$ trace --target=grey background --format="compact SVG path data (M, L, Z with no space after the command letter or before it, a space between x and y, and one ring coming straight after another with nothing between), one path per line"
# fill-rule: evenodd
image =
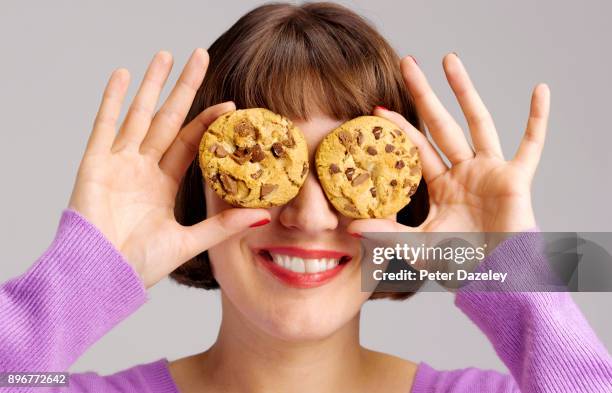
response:
M471 1L453 2L364 0L344 3L374 22L400 54L415 55L441 99L457 117L460 113L441 71L441 57L452 50L460 55L497 123L506 156L514 154L526 120L531 89L539 80L549 83L552 93L552 110L547 145L534 186L534 204L540 227L550 231L610 231L611 226L609 169L612 163L609 147L612 142L609 123L612 60L609 49L611 2L514 1L510 2ZM0 195L1 282L24 272L52 241L61 211L66 206L78 165L107 77L115 67L126 66L133 75L130 99L151 57L160 48L174 53L177 66L171 77L172 84L190 52L197 46L205 47L259 1L107 1L94 3L61 1L30 3L4 0L0 12L0 40L2 49L0 103L2 124L0 164L2 191ZM220 315L219 294L184 288L166 280L150 290L150 302L100 340L73 366L72 371L95 370L106 374L165 356L172 359L201 351L215 340ZM423 293L404 303L385 301L370 302L364 307L362 331L364 345L416 361L425 361L439 368L475 366L505 370L483 334L453 305L453 295L445 293ZM575 294L576 300L607 347L612 349L612 294Z

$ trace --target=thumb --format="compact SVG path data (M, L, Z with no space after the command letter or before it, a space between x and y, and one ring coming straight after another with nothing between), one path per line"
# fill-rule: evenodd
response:
M234 235L254 226L264 225L270 222L271 218L270 213L264 209L236 208L232 208L224 211L195 225L184 227L184 240L185 248L184 252L187 254L184 259L189 259L205 251L211 247L225 240Z

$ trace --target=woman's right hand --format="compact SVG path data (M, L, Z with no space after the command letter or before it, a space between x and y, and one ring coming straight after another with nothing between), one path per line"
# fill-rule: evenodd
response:
M155 112L159 96L172 67L172 56L166 52L160 52L153 58L123 122L116 133L116 127L122 104L129 82L129 73L124 69L115 70L108 82L78 173L69 204L70 208L80 213L99 229L122 254L140 276L148 289L184 262L229 237L246 229L253 224L270 218L268 211L261 209L230 209L192 226L183 226L176 221L174 214L175 197L182 177L197 153L200 139L210 123L222 114L236 108L231 101L207 108L185 127L181 128L195 95L204 77L208 63L208 55L204 49L196 49L189 60L165 103Z

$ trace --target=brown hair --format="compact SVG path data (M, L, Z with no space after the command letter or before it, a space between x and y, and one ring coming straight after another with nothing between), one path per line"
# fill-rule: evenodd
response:
M185 123L193 119L207 107L225 101L233 101L238 108L264 107L290 118L307 120L314 110L339 120L346 120L372 112L373 106L380 105L402 114L418 129L422 124L403 82L399 69L399 57L379 33L361 17L345 7L331 3L311 3L299 6L286 4L271 4L258 7L243 16L209 47L210 62L206 76L197 93ZM177 220L184 225L192 225L206 219L206 208L200 167L196 158L184 176L177 195L175 213ZM212 289L220 287L213 275L208 255L204 252L177 268L170 276L179 283L199 288ZM422 181L409 205L398 213L398 222L417 227L425 218L429 209L426 186ZM389 297L399 299L407 298L411 293L375 293L370 298Z

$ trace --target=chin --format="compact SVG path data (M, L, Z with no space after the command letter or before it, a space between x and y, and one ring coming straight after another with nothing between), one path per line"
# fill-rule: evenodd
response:
M258 314L261 318L256 317L251 320L260 320L260 327L269 335L288 342L304 342L321 340L331 336L342 329L346 324L358 315L362 304L356 296L348 305L345 301L340 302L327 299L312 299L296 302L286 301L271 305L272 310L259 310Z

